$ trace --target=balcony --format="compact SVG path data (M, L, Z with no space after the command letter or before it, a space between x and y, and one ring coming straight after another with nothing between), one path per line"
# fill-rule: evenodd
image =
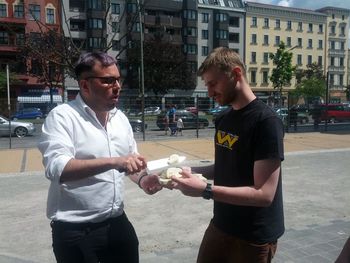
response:
M26 25L27 23L26 19L24 17L22 18L6 17L1 17L1 19L0 20L2 24L13 25Z

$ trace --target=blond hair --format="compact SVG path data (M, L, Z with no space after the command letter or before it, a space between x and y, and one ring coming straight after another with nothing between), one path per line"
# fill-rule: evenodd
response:
M241 68L242 74L246 79L246 72L245 67L240 57L236 52L229 48L225 47L219 47L212 50L212 51L206 58L203 62L198 70L198 76L202 76L205 72L212 68L215 68L225 73L229 76L231 77L232 75L232 69L237 66Z

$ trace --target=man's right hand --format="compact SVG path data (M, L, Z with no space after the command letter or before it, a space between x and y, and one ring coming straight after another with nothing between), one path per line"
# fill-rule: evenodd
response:
M144 157L137 154L130 154L130 155L118 157L115 157L116 163L116 169L120 172L124 172L127 174L131 174L139 172L144 169L146 168L146 161Z

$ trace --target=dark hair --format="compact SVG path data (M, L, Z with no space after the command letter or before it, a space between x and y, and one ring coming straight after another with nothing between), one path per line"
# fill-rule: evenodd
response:
M89 52L81 55L79 59L76 64L74 71L75 71L75 75L77 79L80 79L81 74L85 72L91 72L96 63L96 62L100 62L103 67L107 67L117 63L117 61L112 57L106 53L104 52Z

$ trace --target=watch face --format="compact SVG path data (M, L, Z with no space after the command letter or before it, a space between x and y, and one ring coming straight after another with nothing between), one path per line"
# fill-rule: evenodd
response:
M212 198L213 196L211 185L212 184L208 183L205 189L202 194L202 196L203 198L208 200Z

